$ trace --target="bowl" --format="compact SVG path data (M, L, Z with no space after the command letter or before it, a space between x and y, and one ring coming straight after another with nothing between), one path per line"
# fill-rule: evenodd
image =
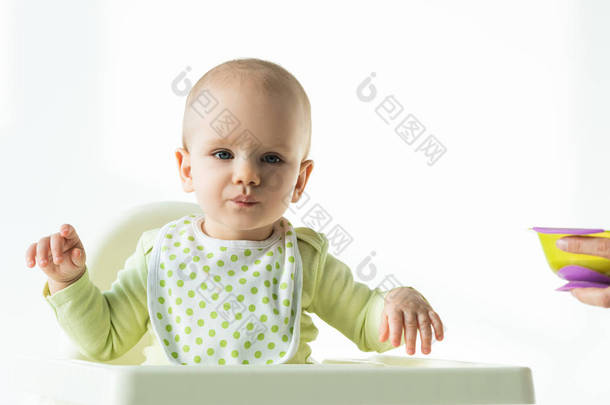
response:
M610 276L610 260L601 257L590 255L566 252L560 249L556 245L556 241L561 238L567 236L601 237L610 238L610 231L606 231L602 229L561 228L554 228L534 227L533 230L537 232L547 261L549 265L555 274L567 266L581 266L594 271L598 273Z

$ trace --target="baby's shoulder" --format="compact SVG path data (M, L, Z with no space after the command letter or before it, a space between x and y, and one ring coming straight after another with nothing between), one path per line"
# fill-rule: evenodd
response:
M142 233L140 237L140 241L144 254L144 255L148 255L152 251L157 236L161 228L156 228L154 229L148 230Z
M323 252L327 248L328 242L327 238L323 233L317 232L310 228L306 227L296 227L295 230L297 236L297 240L299 245L299 250L305 249L308 250L313 250L319 253Z

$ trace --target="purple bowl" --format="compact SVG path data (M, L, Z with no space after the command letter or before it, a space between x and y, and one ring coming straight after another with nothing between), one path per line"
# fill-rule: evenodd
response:
M610 285L610 277L592 270L588 268L582 266L576 265L569 265L560 269L557 273L558 276L566 280L571 281L584 281L598 283L602 283Z
M604 232L604 229L596 229L574 228L560 228L538 227L533 227L532 229L539 233L550 234L561 234L580 235L584 235L591 234L600 233Z
M570 282L561 287L556 289L556 291L569 291L575 288L606 288L610 287L610 284L592 282L586 281L570 281Z

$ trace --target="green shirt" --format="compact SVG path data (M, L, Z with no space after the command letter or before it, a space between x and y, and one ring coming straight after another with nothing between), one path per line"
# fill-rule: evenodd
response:
M148 263L159 228L143 232L139 239L135 251L126 261L109 290L102 292L90 281L88 268L76 282L52 295L46 282L43 291L43 296L53 309L60 326L84 355L99 361L109 361L121 356L138 343L145 333L153 334L147 304L147 287ZM325 235L300 226L296 231L303 272L302 309L300 325L300 341L297 353L286 364L312 364L310 342L316 339L318 331L311 318L306 312L314 313L357 345L361 351L382 353L394 348L389 338L384 342L379 342L379 330L386 292L376 288L372 290L362 283L355 281L349 267L328 252L328 241ZM153 345L143 349L147 360L142 364L170 364L155 337ZM404 344L404 331L401 338L401 345Z

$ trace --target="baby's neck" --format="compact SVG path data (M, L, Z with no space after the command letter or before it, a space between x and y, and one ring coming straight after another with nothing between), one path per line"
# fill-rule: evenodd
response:
M201 223L201 231L206 235L213 238L224 240L246 240L259 241L268 239L273 234L274 224L259 228L248 230L236 230L230 229L223 225L208 219L204 219Z

